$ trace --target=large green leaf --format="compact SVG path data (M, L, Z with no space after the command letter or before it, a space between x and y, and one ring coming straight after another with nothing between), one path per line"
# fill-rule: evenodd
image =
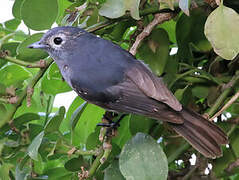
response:
M5 66L1 68L0 69L0 82L7 86L14 85L15 85L20 82L30 77L31 77L31 73L24 68L20 66L13 64Z
M17 58L25 61L32 62L37 61L44 58L48 56L48 55L45 51L38 49L29 49L27 46L37 41L39 41L43 34L44 33L36 33L38 34L34 34L26 39L18 46L17 51L18 55Z
M41 144L42 140L44 136L44 131L43 131L37 135L33 140L29 146L27 150L29 156L33 159L37 161L38 159L38 150Z
M160 146L153 138L148 135L141 133L137 133L129 142L125 144L120 155L119 162L120 171L126 179L132 179L143 180L147 179L156 180L165 180L167 179L168 171L168 167L167 160L166 156Z
M208 39L211 43L216 53L225 59L230 60L234 58L239 52L239 38L238 34L239 30L239 14L232 9L225 6L221 5L211 13L207 19L205 26L205 34Z
M56 0L24 0L24 1L21 7L21 17L26 25L30 28L34 30L42 30L49 29L55 21L57 17L58 13L58 1Z
M89 135L93 132L94 132L96 125L101 121L104 111L103 109L96 106L92 104L88 104L86 108L84 110L75 128L72 133L72 140L74 145L76 145L85 144ZM67 113L67 115L61 126L61 131L65 132L66 131L72 129L70 128L69 128L71 116L72 116L73 112L84 102L81 98L78 97L77 96L71 105Z
M103 4L99 11L99 14L106 17L111 18L117 18L124 15L127 10L129 10L131 14L131 15L134 19L138 20L140 19L139 14L139 6L140 0L116 0L118 1L112 0L107 0L106 3Z
M144 60L145 63L149 65L149 66L156 75L161 76L164 71L165 66L167 62L169 54L169 38L166 31L165 30L160 28L161 29L156 29L152 31L152 33L149 38L145 41L139 49L138 52L139 58Z

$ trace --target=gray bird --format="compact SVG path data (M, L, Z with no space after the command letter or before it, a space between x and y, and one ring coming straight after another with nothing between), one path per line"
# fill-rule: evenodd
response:
M222 155L220 145L229 143L227 137L221 129L198 114L183 107L180 103L164 84L162 79L153 74L151 70L141 61L134 58L131 54L120 47L107 40L103 39L76 27L58 27L52 29L45 33L41 40L30 45L29 48L37 48L44 49L52 57L59 68L64 79L80 97L89 102L97 105L107 110L122 113L130 113L143 115L154 119L166 121L176 132L182 136L197 150L205 156L211 158L215 158Z

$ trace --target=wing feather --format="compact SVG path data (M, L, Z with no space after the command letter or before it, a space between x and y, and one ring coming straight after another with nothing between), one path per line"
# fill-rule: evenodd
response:
M150 70L142 61L138 61L136 65L131 68L127 70L126 75L131 81L135 83L140 90L146 95L158 101L165 103L176 111L180 111L182 110L182 106L180 103L172 93L168 89L161 78L159 78L153 74Z

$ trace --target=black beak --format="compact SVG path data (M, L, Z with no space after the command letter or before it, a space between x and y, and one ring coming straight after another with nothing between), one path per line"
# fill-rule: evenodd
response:
M41 41L37 41L39 42L36 42L32 44L27 46L28 48L39 49L44 49L48 48L48 45L44 44L41 43Z

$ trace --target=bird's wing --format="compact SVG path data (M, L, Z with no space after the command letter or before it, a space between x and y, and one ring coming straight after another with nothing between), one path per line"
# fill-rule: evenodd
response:
M134 82L141 91L146 95L158 101L165 103L176 111L180 111L182 110L182 106L178 100L176 98L168 89L161 78L156 77L151 71L143 62L139 61L136 65L129 69L127 71L125 75L133 82Z
M114 86L108 88L105 92L108 96L118 97L119 98L115 101L107 102L104 107L105 108L109 110L113 110L117 112L129 113L138 114L150 117L156 119L165 121L170 122L176 124L180 124L184 123L184 121L179 112L176 111L164 103L158 101L154 99L149 97L145 94L138 88L136 84L129 79L125 79L125 81ZM101 102L100 106L102 106L103 107Z

